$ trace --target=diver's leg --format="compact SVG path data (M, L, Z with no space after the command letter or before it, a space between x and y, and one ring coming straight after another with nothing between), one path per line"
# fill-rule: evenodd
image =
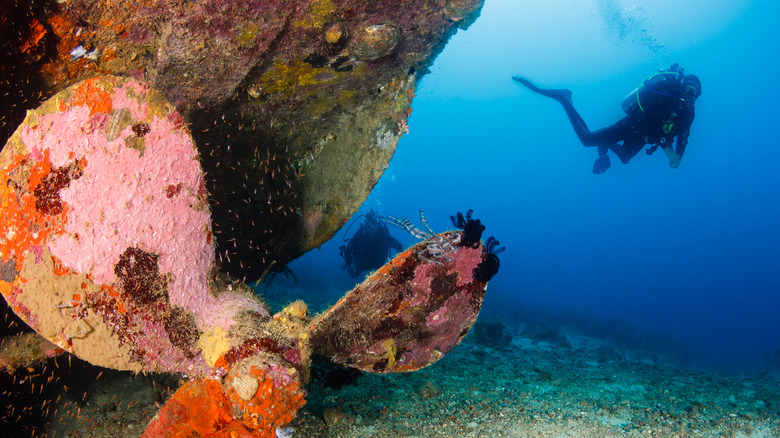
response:
M583 145L587 147L598 146L603 143L601 135L599 135L599 131L591 132L584 120L576 110L571 102L562 103L561 103L565 111L576 134Z
M611 167L611 163L607 153L608 149L617 150L622 148L619 142L623 140L631 132L630 125L627 117L610 126L596 131L590 131L582 118L576 110L570 101L559 101L562 105L576 134L584 146L589 147L597 146L598 150L598 157L593 166L592 171L595 174L601 174L607 171Z
M588 142L597 147L599 156L593 166L593 174L602 174L611 167L611 163L607 153L608 150L612 150L622 159L625 147L618 142L622 141L625 143L632 134L632 123L629 117L625 118L610 126L590 133L584 138L580 134L580 138L584 145L589 146ZM573 126L576 122L572 121Z
M584 120L573 105L571 91L567 89L543 89L522 77L514 76L512 79L522 84L533 91L558 101L563 107L576 134L585 147L597 147L599 156L593 167L593 173L598 174L604 173L611 165L607 152L612 149L625 163L641 149L641 145L635 150L635 145L627 149L618 142L624 141L632 136L632 121L629 117L625 117L613 125L595 131L591 131ZM628 159L624 160L627 155Z
M608 149L619 146L618 142L623 141L631 132L630 119L627 117L610 126L594 131L590 131L585 122L570 102L565 103L561 102L563 107L576 134L584 146L589 147L598 147L599 155L602 156L606 155Z
M615 148L611 147L610 148L620 159L625 165L646 145L645 140L641 135L633 134L624 140L623 144Z
M527 79L513 75L512 79L522 84L531 90L544 96L549 97L559 102L564 108L572 126L583 145L588 146L597 146L600 144L599 140L589 129L583 118L579 114L574 107L571 98L571 91L567 89L543 89L538 87Z

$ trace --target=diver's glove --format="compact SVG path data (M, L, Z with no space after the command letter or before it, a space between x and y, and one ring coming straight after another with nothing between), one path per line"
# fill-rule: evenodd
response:
M680 163L681 157L675 151L672 146L668 146L663 149L669 160L669 166L672 168L678 168Z

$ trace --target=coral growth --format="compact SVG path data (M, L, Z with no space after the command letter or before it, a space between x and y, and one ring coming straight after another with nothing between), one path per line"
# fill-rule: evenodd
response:
M286 426L304 404L305 392L296 380L278 377L285 374L270 369L251 366L246 368L238 367L242 372L226 377L222 383L212 379L195 379L184 384L163 407L142 435L148 438L165 436L172 437L197 436L202 437L208 436L227 437L237 436L274 438L276 429Z

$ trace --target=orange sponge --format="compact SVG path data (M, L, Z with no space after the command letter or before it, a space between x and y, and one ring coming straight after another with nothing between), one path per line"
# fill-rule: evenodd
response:
M143 438L164 437L168 438L197 436L215 438L267 437L275 438L275 430L288 424L305 402L305 392L297 381L286 378L274 380L267 371L251 367L248 373L226 377L224 384L215 379L201 378L190 381L183 385L161 409L143 434ZM250 392L245 391L247 387L251 388Z
M274 437L275 428L283 427L291 421L297 412L305 403L305 392L297 381L286 378L274 380L267 371L252 367L249 372L242 376L238 375L226 377L226 387L230 388L228 392L229 403L233 408L234 415L241 416L240 420L247 428L263 431L270 431L269 437ZM241 391L235 383L237 379L250 380L256 385L257 389L252 396Z

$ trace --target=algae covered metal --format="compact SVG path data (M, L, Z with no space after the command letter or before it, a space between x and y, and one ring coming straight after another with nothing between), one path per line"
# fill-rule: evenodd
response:
M235 277L253 281L328 240L358 208L386 168L400 137L407 131L415 87L452 34L475 21L483 0L392 0L380 2L356 0L267 0L259 1L205 0L201 1L141 0L130 3L118 0L70 0L66 2L32 2L0 7L0 20L8 25L0 35L12 50L2 66L6 81L0 84L0 102L10 111L0 122L3 141L21 123L25 110L37 107L45 98L86 78L116 74L141 81L155 89L180 112L197 145L213 214L213 235L218 247L217 258L223 269Z

